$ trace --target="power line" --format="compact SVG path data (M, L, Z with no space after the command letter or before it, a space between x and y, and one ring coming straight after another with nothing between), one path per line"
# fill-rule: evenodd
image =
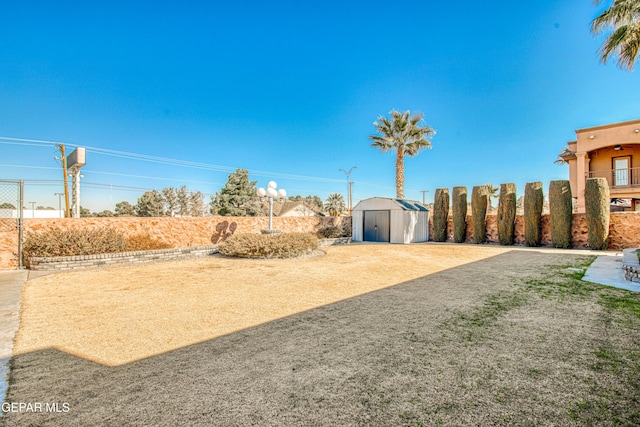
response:
M59 167L52 167L40 166L22 165L2 164L0 164L0 167L9 167L22 168L41 169L52 169L59 170Z
M169 165L191 168L217 171L222 172L234 172L239 168L235 167L216 165L164 157L121 151L83 145L86 150L93 153L129 159ZM300 175L269 171L255 170L249 169L248 171L254 175L295 180L323 182L342 182L338 179ZM52 141L5 137L0 137L0 144L39 146L45 146L61 143ZM78 147L78 145L72 144L65 144L72 147Z
M94 174L98 174L115 176L130 177L137 178L158 180L179 182L200 184L213 185L224 185L223 183L215 182L201 181L191 180L187 180L180 178L170 178L164 177L148 176L129 174L110 172L101 171L97 171L89 169L83 169L83 174L89 173ZM44 169L59 170L59 167L34 166L26 165L4 164L0 164L0 167L13 167L17 168L40 169Z
M238 168L234 167L215 165L204 163L135 153L108 149L83 145L86 150L93 153L122 158L188 168L209 170L221 172L235 172ZM343 183L341 179L318 177L283 173L279 172L267 171L248 169L251 174L276 179L286 179L302 181L322 182L331 183ZM61 143L53 141L33 139L6 137L0 136L0 144L20 145L44 147L49 146L54 146ZM353 180L354 184L385 189L393 189L396 187ZM119 174L122 176L128 176L152 179L171 180L168 178L135 176L135 175ZM86 172L119 175L115 173L85 170ZM215 183L192 181L194 183L221 185L220 183ZM46 168L48 167L28 166L13 166L15 167ZM79 147L79 145L66 143L67 146L74 147ZM414 189L406 189L406 191L412 191L417 192L421 190ZM187 182L186 180L177 179L174 181L180 181Z

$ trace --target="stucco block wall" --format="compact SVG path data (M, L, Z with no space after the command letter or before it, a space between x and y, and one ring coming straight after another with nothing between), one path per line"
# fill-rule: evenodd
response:
M616 212L611 214L609 242L608 250L621 250L625 248L640 247L640 212ZM574 248L588 248L588 231L585 214L574 214L572 221L572 243ZM498 243L497 220L497 215L486 215L486 242L491 243ZM551 246L551 227L549 215L545 213L542 217L542 246ZM524 216L519 214L516 218L515 231L515 245L524 245ZM473 230L473 218L468 215L467 220L466 243L474 243ZM453 225L451 215L448 222L448 241L453 242ZM431 235L433 235L433 222L430 218L430 225Z
M167 217L155 218L118 217L114 218L46 219L24 219L25 233L43 231L56 227L61 228L84 228L109 227L118 228L128 235L143 233L164 241L175 247L189 247L216 244L235 233L259 233L261 229L268 227L268 217L232 217L176 218ZM608 249L621 250L625 248L640 247L640 212L617 212L611 214L609 245ZM274 219L274 227L285 232L314 232L323 226L334 225L351 227L351 217L286 217ZM16 231L0 231L0 269L10 269L17 267L17 254L18 236ZM588 234L585 214L574 214L572 224L573 247L586 249ZM488 215L486 236L488 243L498 243L496 215ZM551 239L549 215L542 215L542 245L551 246ZM521 245L524 240L524 220L522 214L516 217L515 243ZM473 243L473 229L472 216L467 216L466 242ZM453 241L453 226L451 216L448 223L448 241ZM10 221L2 230L10 230L15 227L15 219L0 219L0 221ZM429 224L431 237L433 234L433 222L430 216Z
M124 217L105 218L35 219L30 218L24 219L24 235L30 232L43 232L54 228L69 229L89 229L108 227L120 230L126 235L147 234L178 248L216 244L236 233L259 233L263 229L268 228L268 217L212 217L190 218L159 217L155 218ZM273 221L273 228L286 232L315 232L322 227L333 225L351 228L351 217L275 217ZM8 269L17 267L18 234L14 231L0 232L0 269Z

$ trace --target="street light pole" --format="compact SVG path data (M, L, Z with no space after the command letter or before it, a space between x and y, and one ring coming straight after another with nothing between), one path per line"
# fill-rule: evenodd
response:
M353 182L351 181L350 180L350 175L353 169L357 168L357 166L352 166L348 171L342 168L338 170L341 171L345 173L347 179L348 189L348 194L349 212L350 217L352 213L352 186Z
M269 201L269 233L272 234L273 232L272 226L273 220L272 221L273 211L273 204L274 198L278 198L282 200L286 199L286 192L284 189L276 190L278 184L274 181L270 181L266 190L263 188L258 188L256 192L259 197L268 197Z

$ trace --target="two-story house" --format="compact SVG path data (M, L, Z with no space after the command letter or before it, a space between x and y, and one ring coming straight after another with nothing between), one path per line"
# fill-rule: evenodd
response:
M587 178L602 177L608 180L612 202L626 201L627 210L640 211L640 120L634 120L625 122L611 124L576 130L577 139L568 143L568 147L558 156L569 165L569 173L571 188L575 203L575 212L585 212L584 191Z

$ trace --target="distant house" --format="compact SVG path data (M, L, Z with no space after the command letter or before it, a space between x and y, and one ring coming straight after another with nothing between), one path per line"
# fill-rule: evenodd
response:
M282 217L299 217L322 216L326 216L323 214L318 212L312 208L308 206L305 202L301 201L286 201L282 203L274 203L273 212L275 216Z
M558 156L569 165L569 176L572 193L575 201L575 210L580 213L585 212L585 202L584 195L587 178L604 177L608 182L613 206L625 206L624 210L631 210L640 211L640 120L629 121L587 128L576 130L577 139L568 143L568 148Z

